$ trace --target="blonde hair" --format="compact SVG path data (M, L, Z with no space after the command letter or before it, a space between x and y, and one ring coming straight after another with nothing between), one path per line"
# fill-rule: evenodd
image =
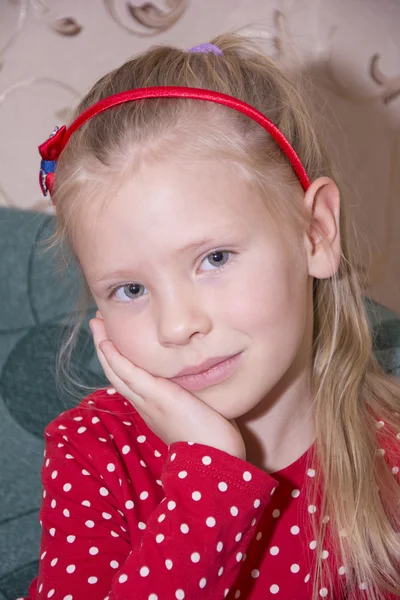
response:
M342 254L337 274L327 280L314 280L313 391L316 434L317 472L313 494L322 486L321 515L329 515L332 540L339 565L347 565L346 575L342 576L343 592L353 585L362 587L370 599L382 598L385 590L400 596L399 483L379 449L377 418L386 423L379 433L387 446L399 454L400 419L398 411L400 388L396 381L383 373L373 356L371 339L358 279L350 260L343 208L341 212ZM58 225L54 240L74 245L75 218L96 198L104 197L142 160L172 155L181 159L194 154L235 162L263 193L268 207L284 224L304 226L309 218L303 212L299 183L283 154L262 128L236 111L206 102L181 99L154 99L131 102L105 112L88 121L71 139L58 162L54 195L57 207ZM315 118L300 90L252 40L237 34L226 34L211 40L222 50L223 55L191 53L167 46L154 47L106 75L92 88L77 108L75 116L104 97L132 88L166 85L201 87L229 94L252 105L273 121L295 149L311 180L324 176L336 177L315 125ZM320 587L328 587L321 551L327 535L326 519L319 522L315 514L312 521L316 531L318 559L312 598L318 599ZM73 336L68 340L66 356L73 346Z

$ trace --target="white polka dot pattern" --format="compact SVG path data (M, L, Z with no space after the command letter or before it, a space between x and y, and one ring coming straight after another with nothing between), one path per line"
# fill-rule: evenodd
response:
M243 560L251 536L245 535L250 521L258 520L276 482L250 465L236 459L224 464L227 456L213 448L191 443L175 443L169 452L159 439L143 430L143 423L135 413L127 415L128 406L116 392L103 390L96 393L78 408L67 411L48 426L45 459L48 469L43 478L43 502L41 514L45 534L42 541L41 562L42 566L38 581L38 593L46 597L55 596L69 600L82 597L86 586L89 599L92 587L97 598L104 599L112 593L117 599L119 594L161 600L165 597L165 577L171 572L171 595L178 599L190 598L207 589L219 589L221 597L228 594L229 588L225 583L225 570L221 562L215 571L216 556L223 562L225 554L234 543ZM214 549L214 554L201 552L205 537ZM230 519L237 528L233 539L229 529ZM210 485L214 485L218 495L210 495ZM176 575L183 572L188 574L183 580ZM130 542L136 537L137 542L128 550ZM87 561L81 559L82 553L86 554ZM119 420L118 413L123 414L123 420ZM169 458L166 464L160 457Z
M113 388L96 392L77 407L66 411L46 428L46 450L44 455L42 504L40 518L43 529L36 597L28 600L51 598L58 600L142 598L146 600L219 598L265 600L274 596L279 600L310 600L315 560L319 557L327 564L334 560L328 542L318 549L312 533L312 519L323 523L329 535L330 519L319 510L319 497L310 500L304 487L317 475L310 450L286 469L271 476L245 462L213 448L196 443L178 442L168 447L146 427L136 411ZM335 594L322 583L316 594L322 598L335 598ZM337 583L346 577L346 567L338 563L335 571ZM393 475L398 475L398 459L391 467ZM364 599L364 585L362 581L357 588ZM386 454L379 452L379 460L385 460ZM384 422L377 424L377 430L384 429Z

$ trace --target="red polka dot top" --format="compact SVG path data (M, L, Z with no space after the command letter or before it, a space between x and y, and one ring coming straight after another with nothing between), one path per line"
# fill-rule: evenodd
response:
M310 504L306 490L314 475L312 448L287 468L270 475L246 462L214 448L197 443L177 442L168 447L148 427L129 402L112 390L97 390L76 407L63 413L48 425L45 431L46 448L42 471L43 500L40 512L42 531L39 574L29 587L29 600L218 600L226 599L257 600L311 600L315 561L318 553L332 564L332 582L320 585L320 598L356 600L366 598L365 583L353 584L346 594L337 591L346 579L346 567L336 562L329 547L318 548L311 528L311 517L319 511L318 503ZM320 514L320 518L329 526L329 516Z

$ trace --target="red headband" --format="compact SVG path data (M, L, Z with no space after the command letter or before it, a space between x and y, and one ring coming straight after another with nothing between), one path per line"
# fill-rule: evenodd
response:
M203 100L223 105L234 109L249 117L262 126L272 137L280 147L290 162L304 190L308 189L310 182L306 172L297 154L280 130L263 114L248 104L228 95L209 90L198 88L166 86L139 88L119 93L105 98L86 109L67 129L65 125L60 128L56 128L49 138L39 146L39 151L42 158L39 179L43 194L46 196L48 191L51 193L54 186L56 162L74 132L80 128L84 123L94 116L112 107L131 101L141 99L166 97L171 98L185 98Z

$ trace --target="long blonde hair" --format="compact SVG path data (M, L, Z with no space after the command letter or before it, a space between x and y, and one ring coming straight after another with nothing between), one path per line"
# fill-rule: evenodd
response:
M323 488L321 514L330 516L331 532L339 564L347 565L343 594L350 585L361 586L369 599L383 598L386 591L400 596L399 484L379 447L378 434L399 456L400 418L398 413L400 388L396 381L383 373L373 356L371 339L358 279L350 260L346 234L345 211L341 210L342 256L337 274L329 279L314 281L313 389L318 469L314 484ZM235 162L264 194L269 208L287 227L306 223L298 183L285 157L261 127L235 111L205 102L180 99L134 101L105 112L88 121L72 138L60 158L57 168L54 195L57 206L58 225L54 240L74 245L75 220L94 198L104 197L138 162L150 156L177 155L184 160L191 152ZM337 178L317 130L313 113L300 90L254 42L242 35L226 34L211 40L222 50L223 55L192 53L167 46L154 47L117 68L97 82L78 106L75 115L106 96L132 88L165 85L201 87L229 94L250 104L271 119L285 135L299 156L311 180L323 175ZM326 586L324 561L320 556L317 563L312 599L318 599L321 585ZM315 518L314 524L320 550L326 535L326 520L320 522ZM72 337L67 343L68 353L74 345ZM377 425L378 418L386 424L381 430Z

